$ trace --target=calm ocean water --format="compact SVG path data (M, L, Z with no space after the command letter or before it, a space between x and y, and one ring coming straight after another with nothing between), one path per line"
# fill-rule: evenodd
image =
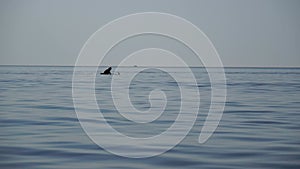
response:
M81 127L74 110L72 98L72 83L73 67L40 67L0 66L0 130L0 168L153 168L210 168L214 169L225 168L231 169L238 168L300 168L300 69L292 68L226 68L227 88L227 99L224 113L218 128L212 137L204 144L198 144L198 136L206 116L210 101L210 84L205 69L201 68L193 68L198 82L198 86L201 96L200 111L196 122L191 131L183 141L171 150L159 156L142 159L131 159L114 155L106 151L92 142ZM159 121L145 126L132 124L127 121L123 121L113 105L109 91L111 76L97 76L95 89L97 100L101 110L109 122L115 129L132 137L148 137L162 132L171 125L179 109L180 95L175 81L165 73L154 69L149 69L139 74L131 83L130 98L136 109L145 110L149 108L148 95L151 90L159 88L164 91L168 99L166 111ZM121 77L127 73L136 70L129 67L120 69ZM184 74L181 68L174 68L171 70L179 74ZM87 75L92 73L86 68Z

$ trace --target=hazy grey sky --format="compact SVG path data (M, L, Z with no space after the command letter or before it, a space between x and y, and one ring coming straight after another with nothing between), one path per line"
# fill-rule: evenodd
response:
M24 1L14 0L0 0L0 50L1 64L42 65L74 65L79 52L85 42L91 34L110 21L122 16L139 12L161 12L174 14L184 18L190 21L201 29L208 36L215 46L225 66L300 66L300 0L208 0L204 1L198 0L171 0L167 1L159 0L150 0L146 1L138 0L112 0L102 1L54 0L28 0Z

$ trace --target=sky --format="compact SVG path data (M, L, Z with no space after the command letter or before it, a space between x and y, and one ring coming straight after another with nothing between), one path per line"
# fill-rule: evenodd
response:
M82 1L76 0L28 0L24 1L14 0L0 0L0 65L74 65L81 49L89 37L100 28L109 22L122 16L140 12L157 12L168 13L179 16L188 20L201 29L208 37L214 45L219 54L224 66L232 66L241 67L245 66L254 67L300 67L300 0L294 0L190 0L186 1L182 0L109 0L105 1L91 0ZM105 64L113 65L117 64L116 60L108 58ZM163 48L165 43L161 43ZM151 60L151 55L147 59Z

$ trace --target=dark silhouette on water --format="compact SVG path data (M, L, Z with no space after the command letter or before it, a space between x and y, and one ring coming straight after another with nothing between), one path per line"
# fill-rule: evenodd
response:
M100 74L105 75L111 75L111 69L113 68L110 67L107 69L102 73Z

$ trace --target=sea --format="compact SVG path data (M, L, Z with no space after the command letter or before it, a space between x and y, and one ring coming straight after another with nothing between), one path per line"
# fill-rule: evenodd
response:
M191 129L182 140L176 146L161 154L145 158L133 158L121 156L110 152L104 147L95 143L83 129L75 111L72 91L72 84L74 67L70 66L0 66L0 168L14 169L19 168L37 169L60 168L68 168L92 169L96 168L133 169L163 168L224 169L264 168L273 169L300 169L300 68L225 68L226 85L227 93L223 114L218 127L210 138L204 143L199 143L198 139L212 102L211 84L206 68L191 67L197 81L196 85L186 82L184 88L197 88L200 94L199 112ZM153 105L149 99L150 92L157 89L163 92L167 102L162 116L149 124L140 123L136 124L120 115L112 98L110 85L113 77L121 78L130 73L137 71L139 67L123 67L117 70L113 66L113 76L101 76L100 74L105 68L100 66L95 73L91 67L81 68L83 76L95 76L95 96L99 109L89 111L101 112L111 126L117 131L131 137L143 138L155 136L167 130L174 122L180 110L181 96L180 87L169 73L153 67L143 69L130 81L128 98L137 111L147 111ZM185 69L178 67L168 69L173 73L184 76ZM121 87L118 92L126 91L126 86L120 80L116 85ZM111 144L123 145L122 140L114 139ZM195 110L190 107L186 112ZM192 94L188 99L193 101ZM97 126L97 121L92 123Z

